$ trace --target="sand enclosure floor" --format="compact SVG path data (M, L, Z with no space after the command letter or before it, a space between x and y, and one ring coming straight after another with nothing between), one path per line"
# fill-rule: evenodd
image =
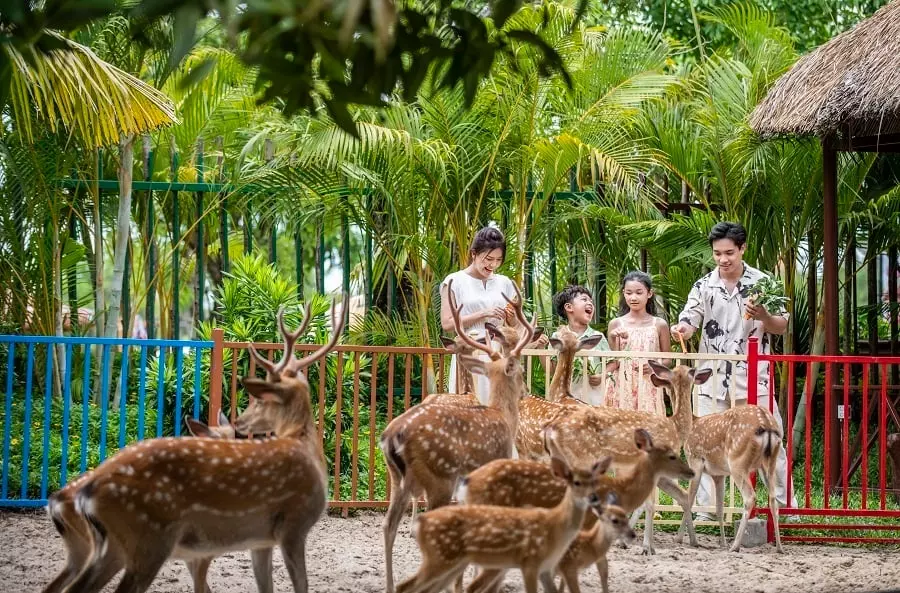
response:
M785 544L785 555L777 555L770 545L733 554L718 548L714 536L700 535L701 549L675 544L671 534L657 532L655 557L641 556L639 544L624 550L615 548L610 553L610 593L740 592L813 591L873 591L900 588L900 557L896 550L885 548L857 548ZM310 593L376 593L384 591L381 513L364 512L346 519L335 516L323 517L309 536L308 558ZM0 512L0 593L36 593L49 583L64 564L64 547L45 512ZM209 583L214 593L248 593L256 591L248 552L239 552L220 557L211 565ZM395 549L395 573L400 580L416 572L419 561L418 549L410 537L408 518L401 526ZM192 593L190 577L182 562L168 562L149 591L153 593ZM275 592L292 592L287 573L276 550L274 576ZM600 593L601 589L595 568L581 574L582 591ZM503 587L504 592L524 591L518 571L512 571Z

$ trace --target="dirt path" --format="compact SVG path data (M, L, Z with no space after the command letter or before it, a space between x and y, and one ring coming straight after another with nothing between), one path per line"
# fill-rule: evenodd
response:
M900 560L896 551L884 549L857 549L819 546L786 545L786 554L777 556L769 546L737 554L719 550L713 537L700 535L702 549L673 544L672 535L658 534L655 557L642 557L638 545L625 550L613 549L610 558L610 593L742 592L873 591L900 587ZM384 591L381 514L371 513L345 519L334 517L323 518L311 534L308 558L310 591L314 593L379 593ZM52 579L63 564L64 548L45 513L17 513L1 512L0 517L0 593L37 593ZM210 585L215 593L250 593L256 591L248 553L235 553L217 559L210 570ZM166 565L151 589L151 593L192 593L190 578L182 563L172 562ZM418 552L405 521L398 537L395 553L395 572L401 579L413 573L418 565ZM275 592L288 593L291 587L280 557L275 553ZM592 569L582 574L582 590L588 593L601 593L596 571ZM523 590L520 577L513 573L503 589L507 592Z

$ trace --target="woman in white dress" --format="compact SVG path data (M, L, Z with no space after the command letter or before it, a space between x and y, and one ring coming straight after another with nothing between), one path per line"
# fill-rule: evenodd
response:
M447 276L441 284L441 324L445 331L454 332L452 312L448 296L448 281L453 280L452 288L457 305L462 307L460 318L463 329L476 340L485 336L485 322L491 322L498 325L504 321L515 323L514 314L506 306L504 295L511 299L516 299L516 291L511 279L494 271L503 264L506 253L506 243L502 232L494 227L484 227L475 234L469 252L469 265L464 269ZM489 393L489 380L482 375L473 375L475 394L483 404L487 404ZM458 393L457 376L457 357L453 355L447 392Z

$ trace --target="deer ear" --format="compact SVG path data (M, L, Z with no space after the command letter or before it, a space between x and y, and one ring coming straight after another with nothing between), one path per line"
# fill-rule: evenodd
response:
M446 336L441 336L440 338L441 342L445 348L452 349L455 347L455 340Z
M225 427L229 427L231 426L229 421L226 415L220 410L218 414L218 422L219 426Z
M572 478L572 473L566 462L555 456L551 458L551 467L554 475L568 482L570 482Z
M537 340L540 336L544 334L544 330L545 331L543 327L536 327L534 331L532 337L532 341Z
M705 383L711 377L712 373L712 369L708 368L698 371L693 368L688 372L692 378L694 384L701 385Z
M580 350L587 350L592 349L596 346L602 341L604 337L602 334L595 335L586 337L580 339L578 346Z
M653 385L657 387L667 387L671 385L670 381L663 379L659 377L655 374L651 373L650 378Z
M598 461L593 465L592 469L592 473L595 479L596 478L606 473L609 469L613 458L608 456Z
M563 348L563 344L561 340L557 338L553 337L552 336L549 340L550 345L555 349L559 351Z
M653 375L658 377L666 381L667 383L671 381L673 375L672 371L669 367L658 362L654 360L648 360L647 362L651 369Z
M504 347L510 347L505 337L502 333L494 324L490 322L485 322L485 329L492 339L497 341Z
M209 437L213 436L209 427L205 424L188 416L186 419L186 423L190 433L196 437Z
M647 451L653 447L653 443L652 438L647 430L642 428L635 429L634 437L637 448L644 451Z

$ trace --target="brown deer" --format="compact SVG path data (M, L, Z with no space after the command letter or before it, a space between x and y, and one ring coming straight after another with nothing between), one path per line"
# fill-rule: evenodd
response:
M89 559L91 551L90 526L75 510L75 495L80 487L87 479L93 475L93 471L88 471L55 493L51 498L48 505L48 513L63 542L67 554L66 564L54 580L43 589L43 593L60 593L77 576ZM186 418L188 429L193 436L212 438L235 438L235 430L229 423L227 418L220 410L218 418L218 426L211 427L190 417ZM191 574L195 593L210 593L210 589L202 575L206 574L212 557L185 560ZM270 593L272 589L259 585L259 593ZM271 552L267 560L262 556L259 561L271 565ZM258 561L254 557L254 569Z
M308 587L305 558L306 538L311 527L319 520L327 504L325 461L310 409L309 384L301 370L327 354L340 338L344 317L335 304L332 308L332 340L302 360L294 357L292 345L310 321L309 306L303 327L292 335L284 331L286 350L278 365L266 360L251 346L251 353L267 371L267 378L244 377L243 386L255 400L253 416L240 416L235 429L246 435L273 430L276 436L268 439L157 438L139 442L122 450L95 469L75 494L75 508L91 528L92 554L88 564L65 591L69 593L97 593L123 567L125 572L118 586L117 593L141 593L149 587L164 562L170 558L213 557L229 551L269 548L279 544L295 593L306 593Z
M570 389L575 355L580 350L593 348L603 337L599 335L580 339L566 326L561 326L557 331L556 337L550 339L551 346L558 351L558 361L551 382L547 399L530 395L523 397L519 403L519 421L516 438L516 450L521 458L537 460L548 460L543 443L542 432L551 421L570 412L572 406L585 406L586 404L571 396Z
M565 484L554 475L547 464L528 460L501 459L490 462L467 475L460 483L457 492L457 499L462 503L468 504L548 508L556 505L565 493ZM652 493L659 479L664 477L673 480L685 479L690 480L695 474L680 457L677 451L668 446L654 443L649 433L644 428L633 431L634 444L640 453L635 463L627 469L615 476L598 477L596 491L599 498L604 501L611 493L616 495L616 505L630 513L640 507ZM557 451L553 431L547 431L545 444L548 451ZM593 529L597 520L596 514L590 513L585 516L585 529Z
M546 430L553 431L556 444L567 459L586 459L599 455L612 455L613 466L619 469L626 469L637 461L641 454L633 439L634 431L639 428L645 429L657 445L679 451L686 436L683 431L686 416L691 414L690 389L680 391L673 390L672 397L674 412L672 417L665 417L646 412L597 407L579 408L548 423ZM677 482L665 476L660 476L658 486L672 497L684 510L692 529L687 492L679 486ZM655 554L652 541L655 500L651 495L644 505L645 523L643 542L643 554ZM698 371L689 368L686 373L691 385L704 383L712 373L711 368ZM667 368L650 360L651 368ZM640 514L636 514L631 521L635 522Z
M559 593L563 593L566 586L573 593L581 593L578 578L580 572L595 564L600 576L602 592L608 593L608 581L609 569L607 554L610 547L615 541L630 542L635 536L626 510L616 504L616 496L610 496L599 515L599 519L592 528L581 531L566 551L558 565L557 572L563 579L564 586L559 588Z
M755 405L740 405L725 411L700 417L689 415L684 418L686 423L681 430L687 434L683 450L696 476L691 482L687 501L692 507L704 472L711 476L716 488L716 507L720 530L720 545L726 547L724 528L724 477L731 476L740 490L745 509L730 551L739 551L748 519L756 504L755 489L750 479L751 472L760 471L768 487L770 511L775 531L777 552L783 552L779 530L778 506L776 499L776 464L779 451L782 446L782 434L773 415L765 408ZM689 369L680 365L673 370L660 365L653 367L652 381L657 385L670 387L674 392L685 391L689 393L692 382ZM687 529L691 545L696 546L697 542L690 517L690 512L686 512L676 541L681 542L684 530Z
M434 509L449 504L458 479L488 461L511 456L518 419L518 400L525 392L522 366L519 361L521 350L531 341L536 323L536 318L530 323L524 322L525 331L514 345L503 344L509 353L504 354L474 340L463 332L459 319L461 308L457 307L451 290L450 297L457 334L471 347L488 355L490 360L463 355L458 358L474 372L485 374L490 380L489 406L462 406L435 403L412 408L390 422L381 436L380 446L385 458L391 482L391 498L384 524L384 534L387 592L394 593L392 554L394 542L401 517L411 498L417 500L424 493L429 508ZM521 295L514 305L518 317L524 321Z
M577 535L587 508L600 503L595 492L596 483L609 466L609 459L597 462L588 470L570 468L561 458L553 457L551 462L552 471L567 484L565 495L556 507L524 509L483 505L467 505L447 506L426 512L418 517L415 527L417 541L423 558L417 574L397 586L398 593L436 592L448 586L461 575L470 563L493 571L481 573L469 587L473 591L490 588L508 569L519 568L523 575L526 593L536 593L539 576L553 571L571 542Z

